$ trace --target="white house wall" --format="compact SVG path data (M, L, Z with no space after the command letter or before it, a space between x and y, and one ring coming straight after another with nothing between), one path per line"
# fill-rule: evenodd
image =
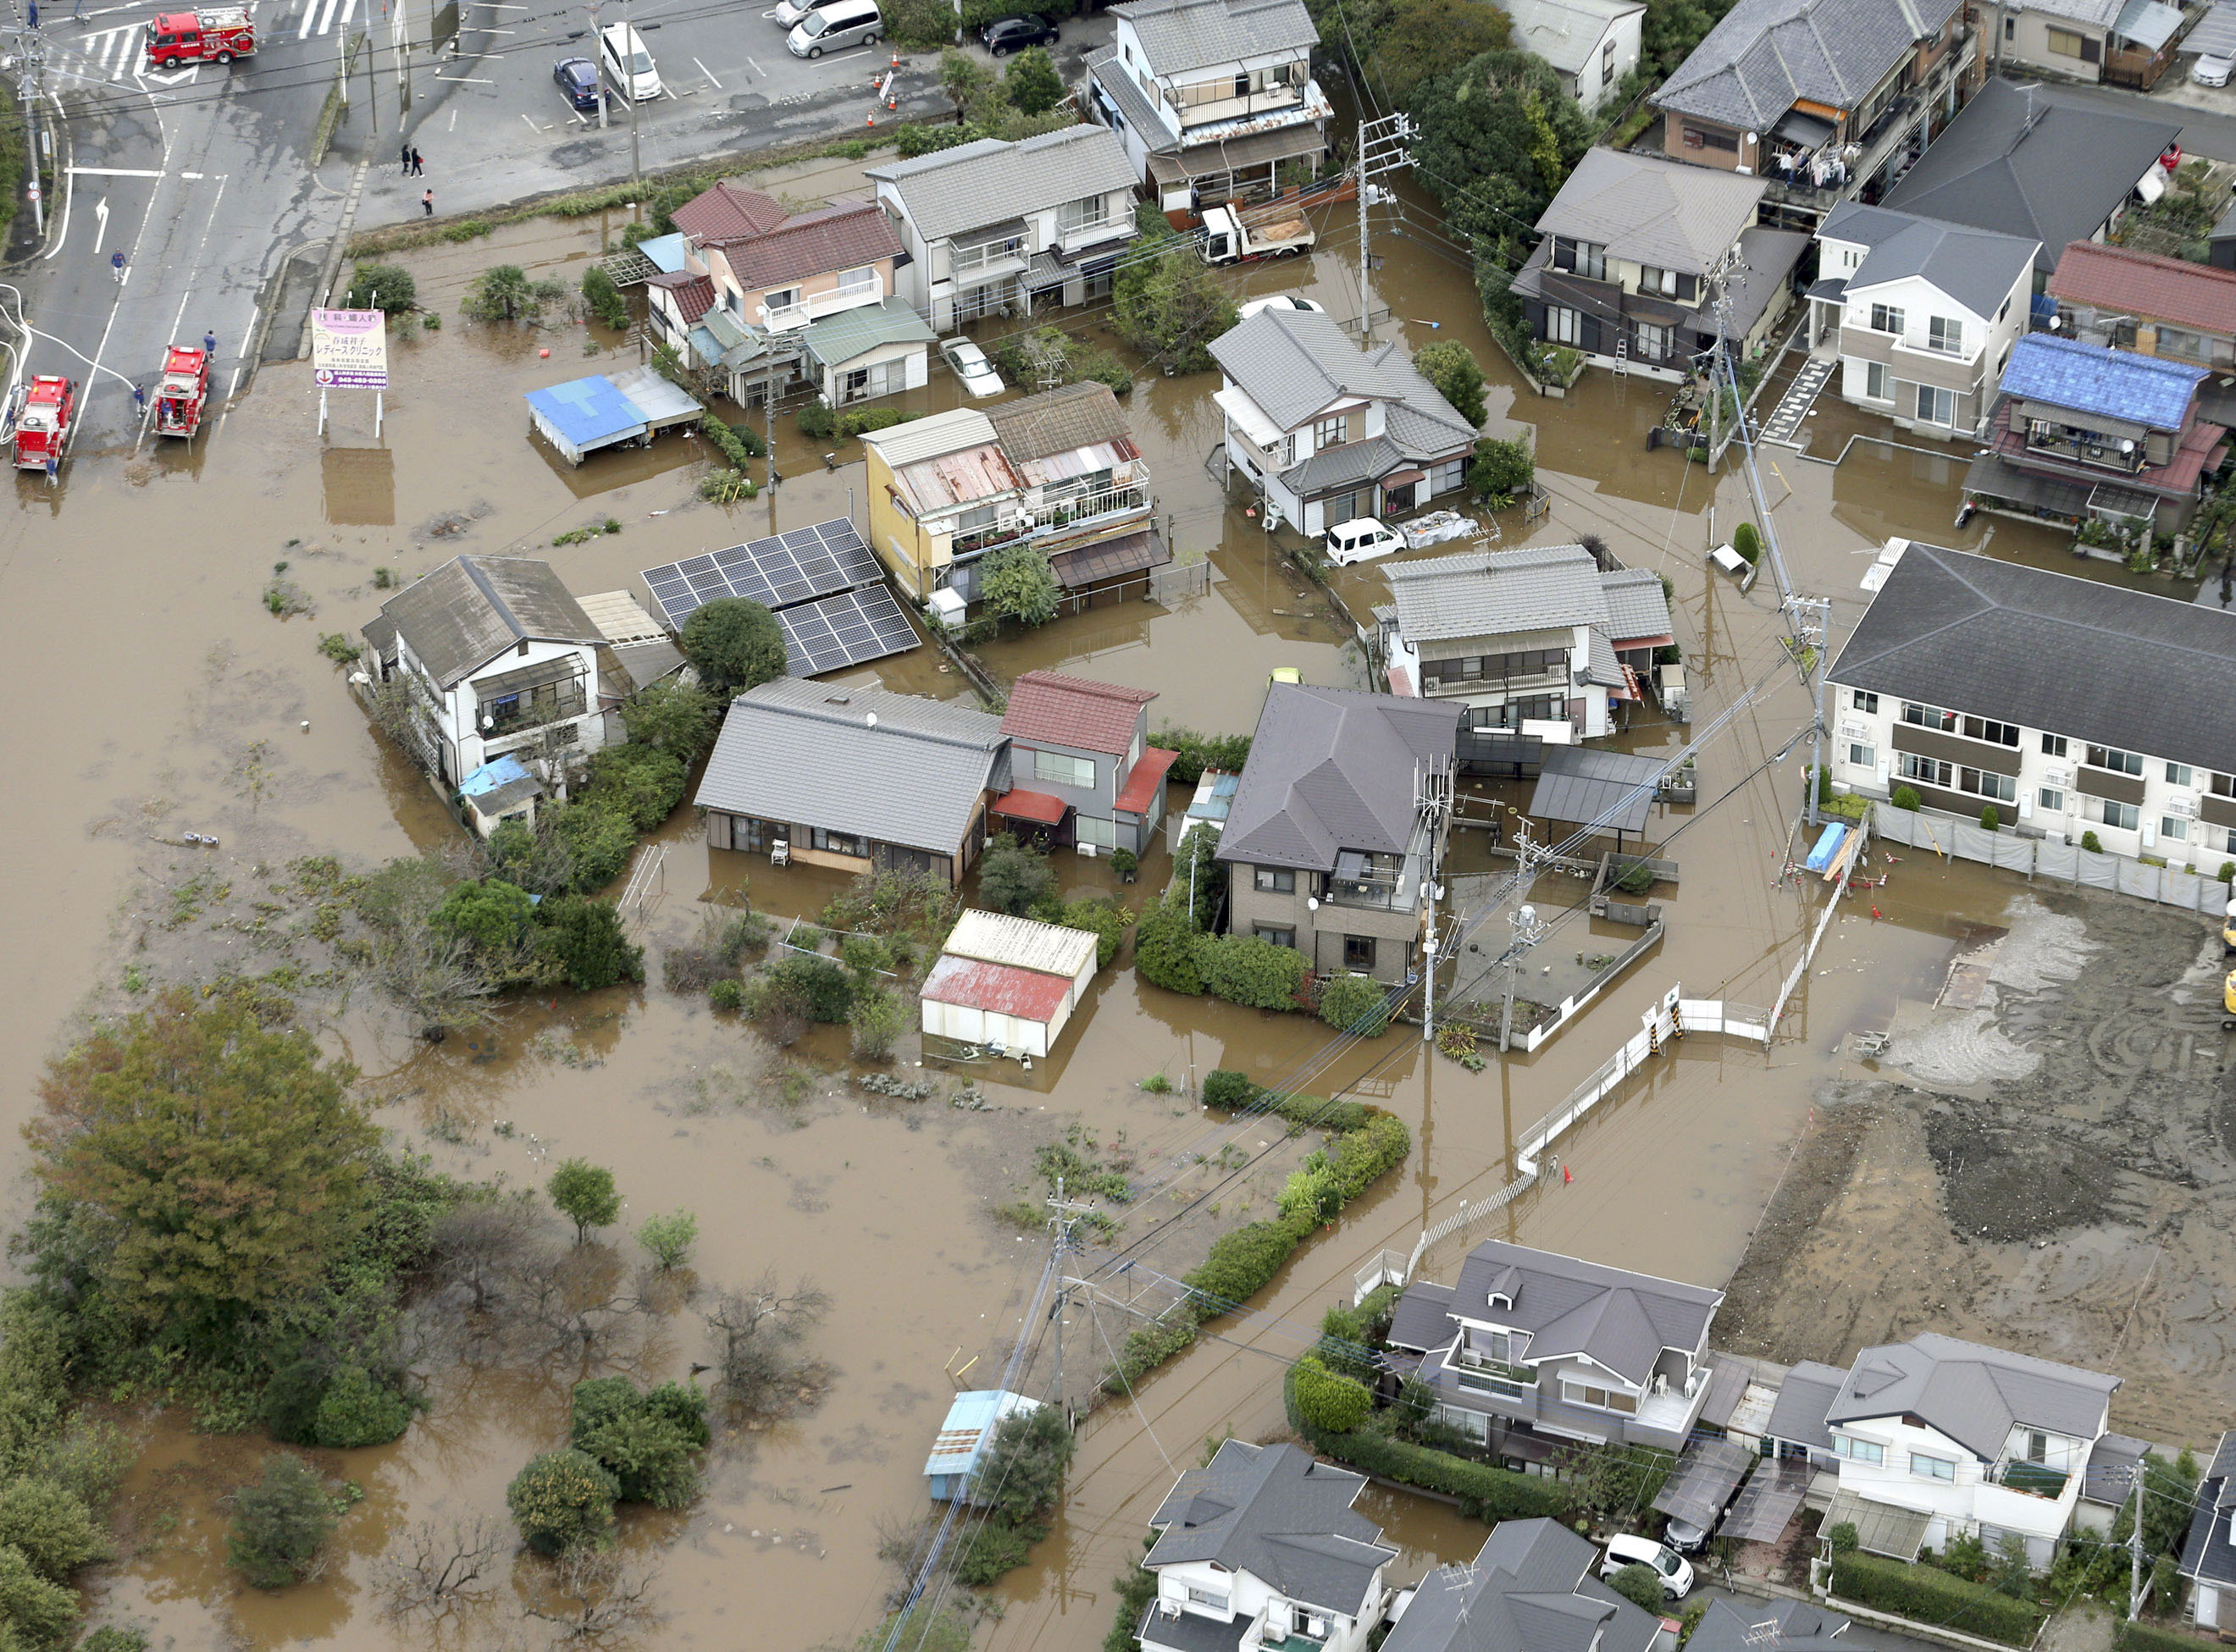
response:
M1840 395L1851 403L1886 415L1900 428L1959 436L1976 436L1989 416L2003 370L2016 341L2028 324L2031 266L2022 272L1994 314L1982 317L1919 276L1849 287L1843 298ZM1971 426L1952 431L1950 427L1924 423L1914 417L1915 403L1901 397L1873 399L1868 395L1870 358L1847 353L1848 331L1871 338L1895 339L1887 375L1914 395L1917 383L1944 384L1951 367L1963 366L1978 410ZM1844 278L1861 264L1864 250L1851 243L1821 239L1820 266L1826 277ZM1930 319L1937 317L1962 322L1966 349L1957 356L1930 349ZM1874 304L1900 309L1905 324L1901 335L1876 334L1870 326Z
M2071 1523L2082 1476L2076 1472L2068 1478L2059 1496L2052 1498L1996 1485L1986 1478L1989 1467L1968 1449L1931 1427L1889 1417L1836 1425L1833 1433L1880 1445L1884 1461L1876 1465L1838 1458L1839 1487L1871 1500L1919 1511L1934 1518L1924 1541L1936 1549L1944 1548L1952 1536L1976 1535L1983 1525L1994 1534L2014 1532L2029 1540L2029 1552L2065 1533ZM1911 1472L1912 1455L1952 1463L1954 1478L1947 1481Z
M1233 1624L1236 1644L1271 1603L1289 1599L1269 1588L1252 1572L1227 1570L1205 1561L1160 1566L1158 1598L1190 1608L1189 1588L1228 1597L1228 1611L1223 1615L1194 1604L1191 1616ZM1332 1613L1326 1652L1362 1652L1379 1615L1370 1610L1361 1616ZM1363 1604L1378 1605L1384 1591L1384 1569L1377 1569ZM1312 1604L1307 1609L1324 1613L1326 1609Z

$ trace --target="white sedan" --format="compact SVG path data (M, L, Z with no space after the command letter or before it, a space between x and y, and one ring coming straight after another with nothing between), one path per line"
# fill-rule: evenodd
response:
M2190 79L2198 85L2214 88L2226 86L2233 69L2236 69L2236 48L2224 50L2206 52L2200 56L2191 69Z
M1003 379L977 344L967 338L955 338L940 341L940 352L970 395L981 398L1000 394L1005 387Z
M1325 306L1316 302L1292 294L1280 294L1250 301L1241 305L1239 311L1240 318L1246 319L1268 309L1325 313Z

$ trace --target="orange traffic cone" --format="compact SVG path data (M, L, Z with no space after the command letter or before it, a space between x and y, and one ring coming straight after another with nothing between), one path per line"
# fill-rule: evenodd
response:
M1565 1164L1562 1168L1563 1186L1571 1184L1573 1181L1572 1172Z
M871 128L875 126L874 112L871 112L865 119L865 127Z
M889 111L897 110L897 98L889 96L885 106Z

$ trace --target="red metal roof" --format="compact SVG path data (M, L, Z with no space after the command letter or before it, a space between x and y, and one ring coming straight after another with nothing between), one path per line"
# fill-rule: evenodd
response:
M1150 813L1161 792L1166 777L1179 754L1175 751L1148 746L1131 771L1125 789L1114 805L1118 812L1139 816Z
M2145 321L2163 320L2222 337L2236 337L2236 272L2087 241L2077 241L2067 246L2046 289L2053 296L2070 303L2127 311Z
M1059 825L1072 806L1054 796L1025 789L1015 789L998 796L993 803L993 812L1007 817L1033 821L1049 825Z
M812 276L856 269L896 257L903 248L897 233L882 210L871 202L849 202L799 214L753 237L726 243L724 252L740 284L749 291L763 291Z
M714 289L708 276L676 272L656 274L648 279L647 285L663 288L673 294L686 325L695 324L714 305Z
M1121 756L1130 751L1142 706L1157 697L1156 692L1121 687L1037 669L1022 675L1013 685L1001 731L1015 738Z
M786 210L774 198L733 181L722 180L671 213L675 226L702 245L721 245L730 240L762 234L786 220Z
M943 954L928 975L919 995L926 1000L1014 1016L1035 1022L1049 1023L1062 1008L1071 984L1068 978Z

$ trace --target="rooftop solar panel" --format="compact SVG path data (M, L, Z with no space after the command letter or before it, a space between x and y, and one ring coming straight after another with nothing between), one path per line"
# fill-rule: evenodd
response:
M786 635L791 675L809 678L880 659L918 646L921 640L892 593L880 586L843 593L779 610L775 615Z
M706 602L727 597L743 597L776 610L875 584L882 578L878 564L848 519L836 519L644 571L643 577L654 604L671 627L679 628L691 612Z

